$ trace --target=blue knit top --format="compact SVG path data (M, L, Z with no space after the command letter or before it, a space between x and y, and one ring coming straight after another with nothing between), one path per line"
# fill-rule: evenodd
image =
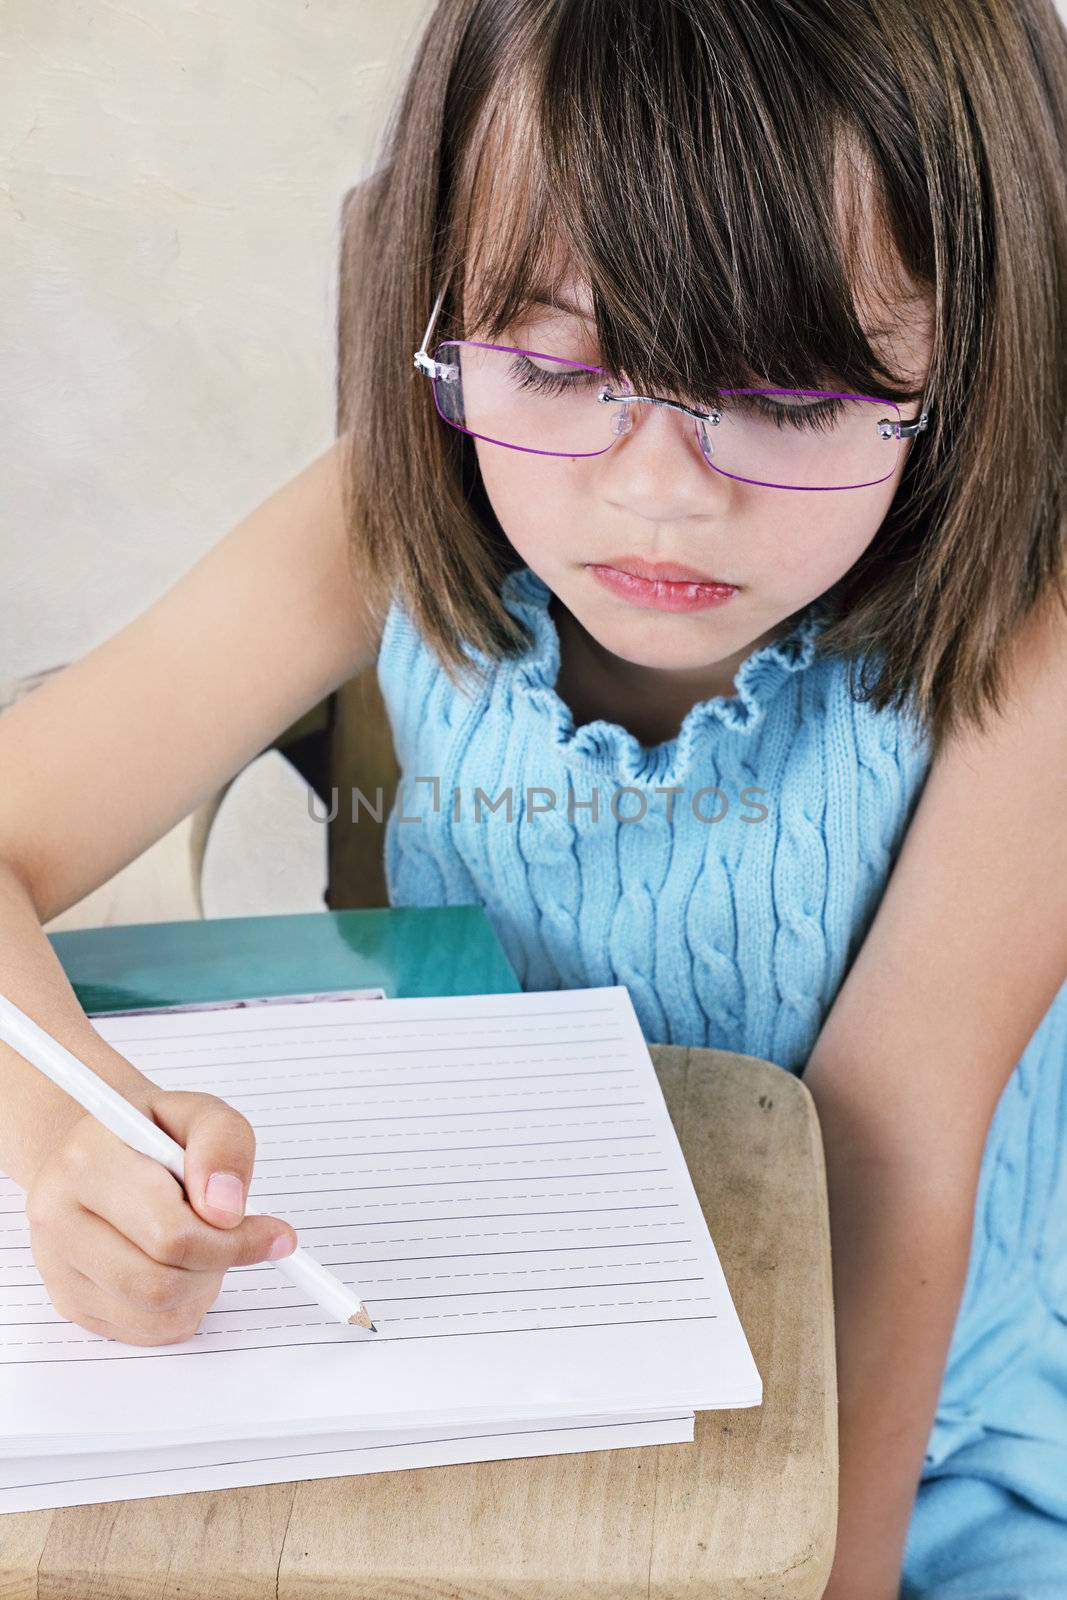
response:
M561 648L546 584L525 565L505 578L503 604L530 626L534 642L524 653L498 663L467 647L487 680L476 688L456 688L396 597L385 618L377 669L402 779L385 829L385 871L393 905L479 904L485 909L525 990L625 984L647 1041L715 1047L760 1057L800 1074L877 908L930 766L930 741L910 717L861 704L850 693L848 661L816 651L828 611L820 599L803 609L789 635L751 651L735 675L735 693L695 703L672 738L649 748L617 723L599 719L579 726L555 688ZM1039 1326L1060 1315L1063 1392L1067 1392L1067 1162L1067 982L1005 1087L988 1138L979 1191L970 1269L927 1461L937 1460L962 1429L977 1427L978 1398L1021 1367Z
M901 719L874 716L850 699L841 663L814 658L825 610L815 601L789 635L750 653L735 675L735 695L707 699L691 707L674 738L648 749L619 724L598 720L575 728L570 710L554 689L561 653L547 585L526 566L504 580L503 603L534 630L532 650L496 668L483 694L457 692L396 602L385 621L378 670L402 777L396 803L385 828L385 866L390 902L397 905L476 903L484 906L524 989L626 984L647 1040L741 1050L800 1070L874 911L929 764L926 745L912 740Z

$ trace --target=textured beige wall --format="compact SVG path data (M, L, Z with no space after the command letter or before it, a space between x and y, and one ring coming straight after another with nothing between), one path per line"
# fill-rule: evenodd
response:
M0 436L4 446L0 480L0 705L13 683L79 656L145 607L242 515L326 446L333 434L335 275L339 199L371 163L382 121L431 6L428 0L25 0L0 0Z

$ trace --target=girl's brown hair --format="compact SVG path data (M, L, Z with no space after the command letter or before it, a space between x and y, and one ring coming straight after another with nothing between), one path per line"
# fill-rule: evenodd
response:
M1067 612L1065 468L1067 453L1067 37L1050 0L918 0L891 6L867 0L440 0L426 24L371 176L347 194L342 216L337 424L346 448L346 505L362 571L379 594L397 594L457 685L472 668L468 645L495 659L527 648L530 635L500 602L500 581L519 561L483 492L472 439L443 424L412 360L441 284L452 273L435 336L498 338L538 290L557 290L572 263L592 289L601 365L631 375L639 390L706 398L763 374L768 383L811 388L832 371L849 391L930 404L929 427L910 444L898 491L869 548L825 596L832 608L818 648L864 664L854 696L916 716L933 740L1001 708L1006 646L1037 600L1053 594ZM885 364L879 338L912 295L932 306L932 359L921 391ZM888 248L871 261L855 225L863 207ZM864 326L859 306L875 306L880 327Z

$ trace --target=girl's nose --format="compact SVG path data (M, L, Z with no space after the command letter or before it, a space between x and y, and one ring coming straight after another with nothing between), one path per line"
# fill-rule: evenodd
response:
M681 411L637 400L617 407L619 416L611 422L616 441L601 460L610 480L612 499L650 520L666 520L690 514L713 514L730 499L732 480L712 470L704 454L698 433L701 424ZM710 429L704 430L710 448L714 444Z

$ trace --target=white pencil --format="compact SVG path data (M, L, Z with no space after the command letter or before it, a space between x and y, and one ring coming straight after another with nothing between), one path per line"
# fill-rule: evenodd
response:
M12 1002L0 994L0 1037L131 1147L162 1163L184 1187L184 1148ZM289 1256L270 1262L295 1286L311 1295L324 1310L343 1323L377 1331L361 1298L299 1245Z

